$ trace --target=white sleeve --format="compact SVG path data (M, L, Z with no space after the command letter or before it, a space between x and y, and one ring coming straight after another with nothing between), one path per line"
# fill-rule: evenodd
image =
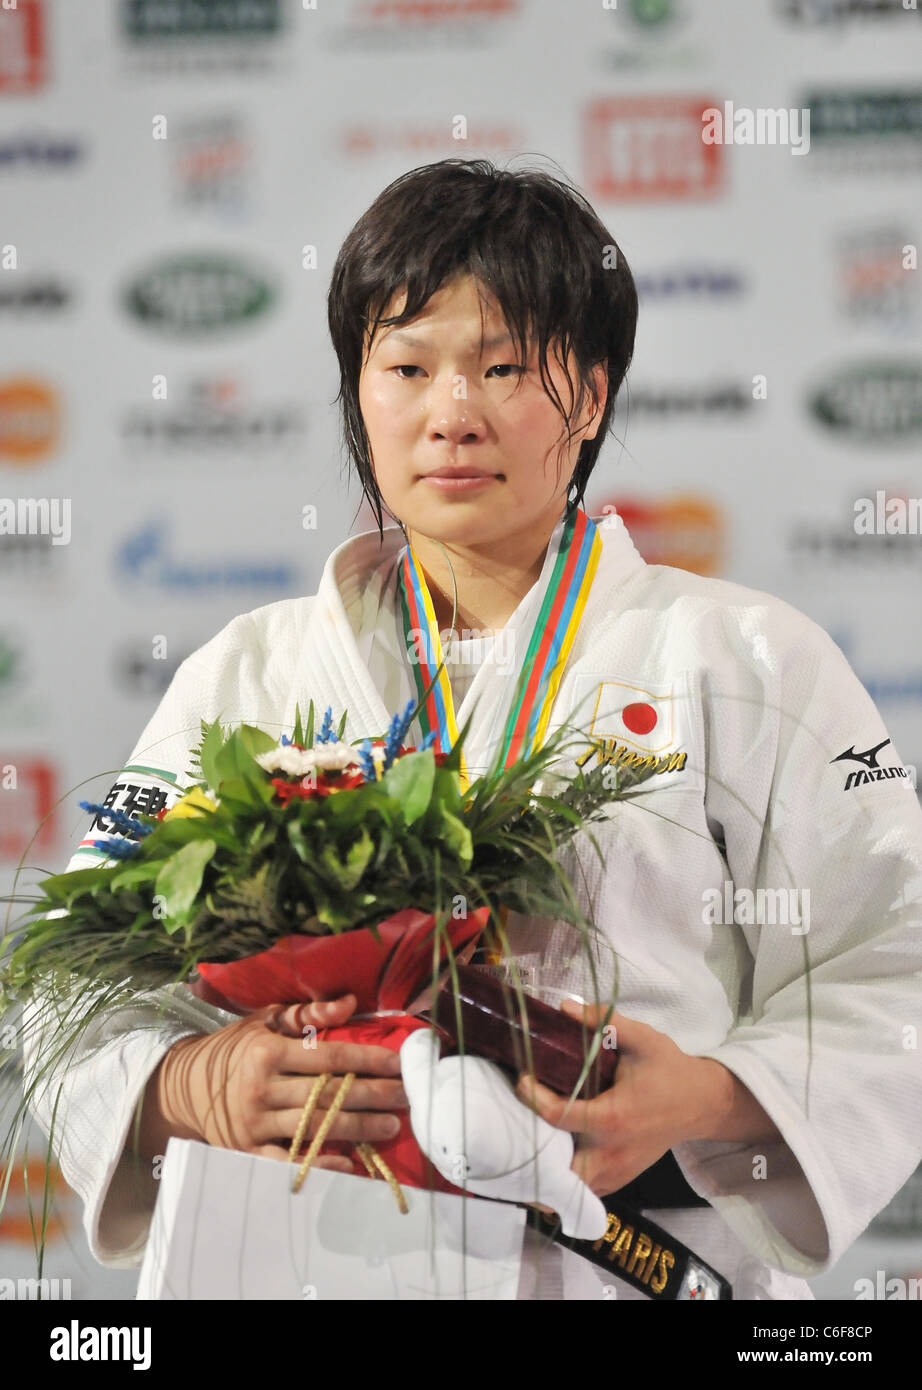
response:
M158 1187L150 1164L139 1166L128 1142L136 1109L148 1079L170 1047L182 1037L213 1031L235 1017L199 1001L181 986L137 996L135 1003L92 1022L65 1056L57 1056L54 1010L45 997L37 997L23 1008L23 1069L25 1084L33 1086L28 1105L47 1136L54 1127L54 1148L64 1179L84 1202L84 1226L92 1255L102 1264L119 1268L140 1264ZM150 793L171 805L194 778L188 775L190 751L199 741L201 719L236 718L241 701L254 701L263 657L247 615L240 616L180 665L158 708L143 731L107 801L123 809L150 806ZM68 872L106 859L91 843L102 831L90 829L68 865Z
M742 925L753 961L747 1013L710 1056L725 1065L750 1089L784 1137L774 1145L705 1141L683 1144L674 1151L688 1178L750 1247L790 1273L808 1276L834 1264L911 1175L922 1157L922 809L877 710L837 646L820 627L784 604L746 621L726 613L710 647L731 657L715 661L707 702L708 814L716 839L724 841L727 867L735 889L764 890L763 925ZM772 915L780 889L795 911Z

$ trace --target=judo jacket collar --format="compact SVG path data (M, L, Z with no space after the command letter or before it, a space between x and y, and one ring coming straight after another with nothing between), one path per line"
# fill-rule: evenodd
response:
M347 737L384 734L396 710L388 710L370 675L348 615L355 612L374 575L394 564L407 544L400 526L384 527L383 538L377 530L350 537L331 552L321 575L311 625L309 648L301 657L323 687L341 691L343 707L348 710ZM594 616L609 615L618 603L615 591L645 566L618 514L612 513L594 519L602 542L602 552L584 612L581 634L590 632ZM533 624L553 567L565 518L563 513L549 540L542 571L534 592L534 602L525 606L521 621ZM571 657L571 665L578 661L579 638Z

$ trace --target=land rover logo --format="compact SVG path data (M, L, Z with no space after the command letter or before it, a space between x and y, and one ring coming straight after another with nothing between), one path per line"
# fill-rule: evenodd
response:
M174 335L206 335L257 317L272 303L275 294L268 283L237 259L215 254L189 254L168 258L156 263L126 288L124 299L128 311L146 324Z
M281 19L278 0L224 0L220 3L202 3L198 0L174 0L166 4L161 0L123 0L122 22L129 37L141 39L179 39L191 36L220 36L247 37L252 35L276 33L280 29Z
M638 23L651 26L657 25L675 18L675 0L629 0L629 9L632 16Z
M864 440L899 440L922 433L922 364L907 362L875 362L852 364L833 375L811 394L809 405L815 419L832 430Z

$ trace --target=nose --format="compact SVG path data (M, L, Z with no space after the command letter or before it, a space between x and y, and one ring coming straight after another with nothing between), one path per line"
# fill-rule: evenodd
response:
M429 415L428 428L429 438L434 441L444 440L453 446L478 442L486 437L486 426L482 411L467 392L467 384L462 376L451 376L441 384L434 383L429 394L428 411Z

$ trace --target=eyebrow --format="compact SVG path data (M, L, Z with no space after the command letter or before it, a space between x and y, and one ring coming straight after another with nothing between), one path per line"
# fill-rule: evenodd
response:
M395 329L387 335L385 341L393 339L412 347L419 349L424 349L430 346L430 342L402 329ZM507 329L484 339L483 346L485 351L504 343L513 341Z

